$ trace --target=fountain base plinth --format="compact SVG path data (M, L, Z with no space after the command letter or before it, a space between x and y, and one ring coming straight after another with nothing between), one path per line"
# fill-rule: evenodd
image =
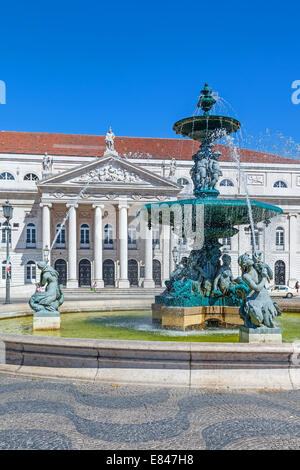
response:
M40 316L34 315L33 324L33 330L35 331L50 330L59 330L61 326L61 322L60 315L46 316Z
M267 343L278 344L282 343L282 332L280 328L270 328L264 327L252 328L248 328L244 326L240 326L239 331L239 342L244 343Z
M152 306L152 322L158 324L163 328L176 329L184 331L189 328L204 328L207 324L207 322L216 322L221 326L225 327L238 326L244 323L243 322L239 314L239 307L229 306L207 306L177 307L154 303Z

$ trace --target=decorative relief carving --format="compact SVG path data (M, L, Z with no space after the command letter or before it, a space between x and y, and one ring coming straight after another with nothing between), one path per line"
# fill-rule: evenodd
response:
M117 182L126 184L129 183L142 183L143 181L138 175L126 169L118 167L115 167L111 164L110 164L91 170L87 173L74 180L74 182L79 183L87 182L88 181L96 183L103 182Z
M264 175L262 174L248 174L247 177L247 184L252 185L264 185Z
M53 192L53 196L56 198L61 198L65 195L63 194L65 193L58 191L54 193Z

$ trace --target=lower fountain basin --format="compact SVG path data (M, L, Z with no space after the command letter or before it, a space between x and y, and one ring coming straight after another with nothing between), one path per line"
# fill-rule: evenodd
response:
M61 315L61 329L57 331L33 331L33 320L32 316L4 319L0 320L0 335L5 334L44 337L79 338L114 340L125 340L150 341L203 342L237 343L239 340L238 328L219 328L215 326L213 322L209 323L213 326L200 330L191 329L185 331L162 329L158 326L152 323L151 310L138 311L132 310L133 311L68 313ZM283 342L292 342L296 340L300 340L300 313L283 313L282 316L277 318L276 322L282 329Z

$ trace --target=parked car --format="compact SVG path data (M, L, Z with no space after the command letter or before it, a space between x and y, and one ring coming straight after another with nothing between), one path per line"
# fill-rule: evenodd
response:
M298 295L297 290L293 288L286 285L274 285L276 286L272 286L268 287L268 291L271 297L276 296L280 297L291 298Z

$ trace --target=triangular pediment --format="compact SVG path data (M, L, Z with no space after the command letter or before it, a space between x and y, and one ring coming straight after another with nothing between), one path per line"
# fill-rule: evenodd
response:
M172 190L177 192L181 190L181 186L154 173L129 162L123 158L111 154L100 158L97 158L93 161L47 178L39 183L39 187L43 188L59 186L62 187L84 187L89 181L89 187L99 188L108 187L125 187L130 186L142 188L160 188Z

